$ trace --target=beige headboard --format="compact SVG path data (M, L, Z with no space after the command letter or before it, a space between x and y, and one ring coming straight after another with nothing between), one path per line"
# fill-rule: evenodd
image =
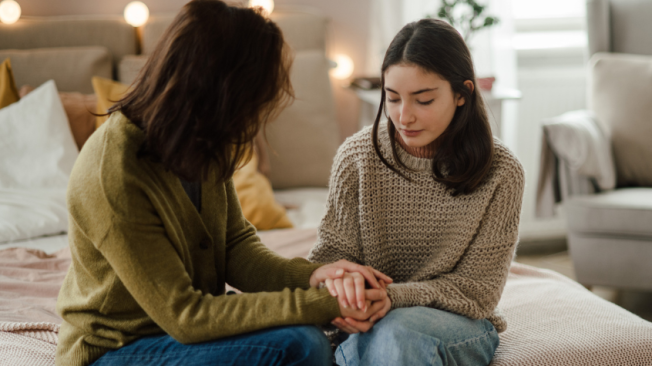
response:
M329 77L329 64L326 54L326 35L328 19L314 11L300 10L286 8L273 11L271 17L282 30L286 41L294 51L294 60L291 77L296 96L295 102L281 113L266 129L271 167L270 179L273 187L279 189L302 187L327 187L332 163L339 144L339 133L335 110L335 104ZM143 56L125 58L120 66L120 74L123 81L129 83L145 61L148 54L152 52L164 31L173 19L174 15L161 15L150 18L143 30Z
M37 86L50 79L54 79L60 91L78 91L92 94L92 87L89 76L97 75L112 78L119 62L125 55L136 54L138 42L135 30L120 17L92 16L76 16L74 17L44 17L22 18L14 24L9 25L0 23L0 59L11 58L16 82L19 87L25 84Z
M143 29L142 49L144 54L137 55L137 32L120 17L98 17L90 16L35 18L23 19L12 25L0 24L0 62L7 56L11 58L17 85L29 84L37 86L49 79L54 79L60 91L79 91L92 94L90 76L97 75L115 78L125 83L130 83L134 80L165 29L173 19L173 15L152 15ZM295 103L282 112L277 120L270 124L267 129L272 185L277 189L300 187L327 187L333 157L339 144L339 134L335 111L335 104L328 73L329 65L326 55L326 40L327 18L313 11L299 10L289 8L276 10L271 17L283 31L285 39L294 51L295 58L291 76L296 96Z

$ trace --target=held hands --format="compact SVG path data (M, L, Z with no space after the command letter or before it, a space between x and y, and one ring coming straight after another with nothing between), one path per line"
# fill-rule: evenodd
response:
M391 307L391 302L386 293L386 285L393 282L391 278L370 267L360 265L344 260L322 266L313 272L310 278L310 287L317 287L321 282L325 284L332 296L338 297L342 317L335 319L332 323L342 330L350 333L365 332L369 330L377 320L385 316ZM366 289L367 283L371 289Z
M331 323L343 331L350 333L366 332L372 328L375 322L385 316L391 307L391 301L386 292L386 285L384 281L380 280L381 289L365 290L366 299L364 309L353 309L350 307L343 307L340 302L340 308L342 316L334 319Z

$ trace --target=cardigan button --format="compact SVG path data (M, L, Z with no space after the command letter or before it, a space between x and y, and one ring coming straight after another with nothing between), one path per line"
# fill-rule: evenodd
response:
M208 239L204 239L200 242L199 247L204 250L205 250L209 248L210 246L210 241Z

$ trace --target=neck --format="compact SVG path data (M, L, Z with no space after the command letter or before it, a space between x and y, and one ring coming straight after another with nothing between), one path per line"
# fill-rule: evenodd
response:
M409 154L415 157L420 158L426 158L430 159L434 158L436 151L436 140L422 147L412 147L408 146L402 138L399 132L397 130L395 134L395 139L398 144Z

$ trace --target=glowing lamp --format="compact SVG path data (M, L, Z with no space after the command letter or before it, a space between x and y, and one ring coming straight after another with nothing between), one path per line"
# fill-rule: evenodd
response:
M349 78L352 74L354 70L354 65L353 60L348 56L343 54L339 54L334 57L334 61L336 65L330 72L331 76L337 79L343 80Z
M273 12L274 8L274 1L272 0L249 0L249 7L261 7L265 10L264 11L263 13L267 16L268 16Z
M139 27L145 24L149 17L149 10L147 6L143 2L137 1L133 1L126 6L124 10L124 17L127 23L135 27Z
M16 22L20 18L21 12L21 7L16 1L12 0L4 0L0 2L0 22L7 24L12 24Z

